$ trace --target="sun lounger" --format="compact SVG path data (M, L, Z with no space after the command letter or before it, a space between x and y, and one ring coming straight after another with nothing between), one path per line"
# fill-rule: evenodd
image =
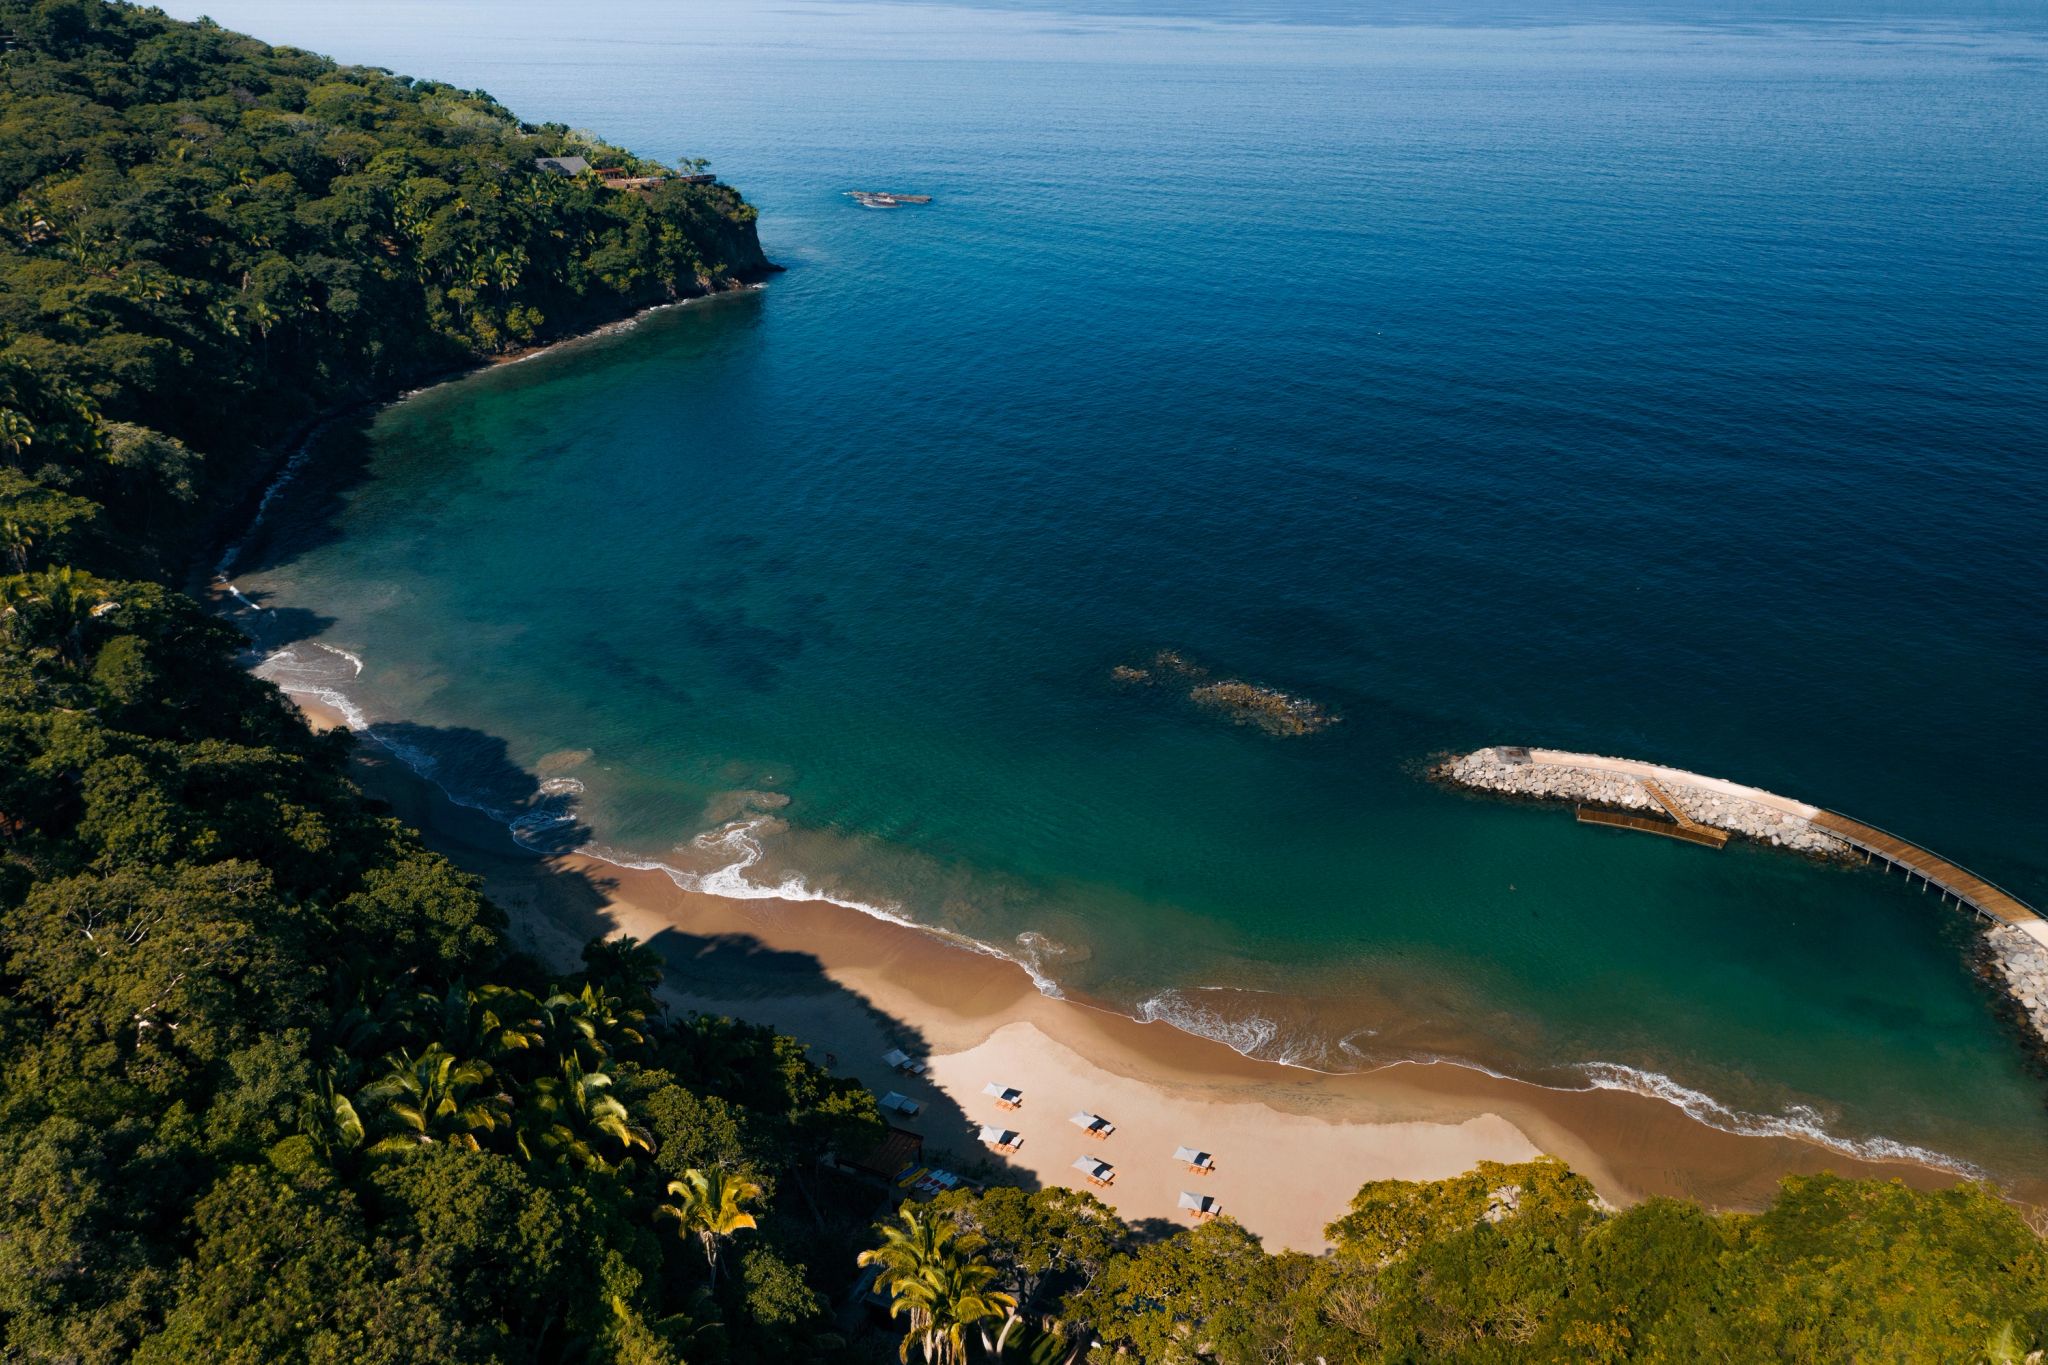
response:
M901 1049L893 1049L883 1054L882 1060L893 1069L907 1074L922 1075L928 1070L925 1064L912 1058Z
M1021 1135L1012 1130L1007 1130L998 1125L982 1125L979 1130L979 1140L999 1152L1008 1153L1016 1151L1021 1144L1022 1139Z
M1072 1164L1074 1169L1080 1170L1091 1184L1106 1188L1112 1184L1115 1178L1113 1166L1109 1163L1093 1158L1084 1156L1076 1159Z
M1179 1207L1198 1221L1215 1216L1219 1210L1220 1206L1217 1200L1211 1196L1182 1191L1179 1196Z
M1079 1111L1070 1117L1070 1122L1083 1129L1089 1136L1104 1140L1115 1132L1115 1125L1098 1115L1085 1111Z
M919 1110L920 1106L914 1101L898 1092L891 1091L881 1100L880 1105L882 1109L903 1114L907 1116L914 1116Z
M1013 1087L1006 1087L996 1082L991 1082L983 1087L983 1093L994 1098L999 1106L1008 1109L1015 1109L1021 1106L1023 1095L1021 1091Z
M1191 1173L1208 1174L1215 1170L1212 1154L1185 1146L1176 1147L1174 1155L1175 1160L1185 1163Z

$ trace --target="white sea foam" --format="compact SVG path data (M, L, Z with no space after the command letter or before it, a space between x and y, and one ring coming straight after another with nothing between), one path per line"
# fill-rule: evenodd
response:
M1191 1001L1181 990L1167 989L1139 1002L1134 1013L1144 1022L1164 1022L1184 1032L1219 1042L1246 1056L1269 1060L1264 1051L1280 1033L1276 1022L1255 1013L1233 1020L1214 1010Z
M318 648L344 659L352 665L355 676L360 676L364 667L363 659L349 650L316 641L312 644Z
M1904 1160L1946 1169L1971 1178L1982 1178L1985 1172L1969 1163L1940 1152L1879 1136L1857 1140L1843 1138L1826 1130L1820 1114L1805 1105L1792 1105L1779 1117L1740 1112L1663 1074L1612 1062L1591 1062L1579 1068L1596 1088L1625 1091L1662 1100L1675 1106L1700 1123L1725 1131L1748 1136L1779 1136L1807 1140L1848 1155L1871 1160Z
M242 534L225 549L215 568L215 579L225 584L248 543L263 524L274 502L298 476L308 461L318 441L333 419L329 418L320 422L307 432L262 494L253 513ZM254 606L228 583L229 591L249 606Z
M1015 955L983 941L910 918L896 903L880 905L814 888L798 875L789 873L773 886L752 881L745 874L766 856L758 834L769 821L763 817L734 821L696 836L690 847L700 851L727 855L732 859L709 872L691 872L659 860L630 858L590 849L582 850L617 865L664 872L679 888L737 900L769 899L830 904L855 911L886 922L930 934L962 948L1006 961L1022 969L1041 993L1057 999L1062 995L1057 982L1043 972L1031 953Z
M1045 969L1046 959L1065 954L1067 948L1031 930L1017 935L1017 953L911 918L896 904L879 905L815 888L793 873L772 885L754 882L746 874L766 856L760 836L770 817L732 821L695 837L692 850L725 858L709 872L692 872L663 861L584 844L578 852L624 868L663 872L681 889L746 900L770 899L831 904L929 934L960 947L1018 965L1046 997L1063 998L1063 991ZM339 715L353 732L387 750L456 803L500 819L520 844L545 851L563 851L546 836L577 823L568 801L585 790L577 778L555 777L539 784L544 803L514 812L496 808L438 780L436 757L380 729L331 678L333 669L289 646L267 654L252 670L290 694L311 697ZM1744 1113L1663 1074L1613 1062L1588 1062L1577 1068L1593 1088L1628 1092L1671 1103L1699 1123L1737 1135L1791 1137L1862 1159L1909 1161L1979 1179L1982 1169L1945 1153L1883 1137L1848 1139L1829 1132L1817 1111L1795 1104L1778 1116ZM1235 987L1164 989L1138 1003L1134 1016L1224 1044L1245 1057L1319 1072L1327 1050L1308 1040L1284 1038L1277 1022L1255 1012L1234 1019L1190 996L1207 993L1251 994ZM1520 1079L1463 1058L1427 1057L1413 1063L1453 1065L1511 1082ZM1361 1061L1370 1060L1353 1042L1376 1032L1366 1027L1339 1038L1335 1049ZM331 646L316 646L350 663L357 677L365 667L359 656Z
M1061 999L1060 985L1044 970L1043 959L1066 951L1042 935L1019 935L1020 953L1011 953L972 937L916 921L895 904L880 905L814 888L799 875L789 874L773 885L754 882L745 875L766 855L759 836L767 817L733 821L695 837L692 849L727 858L709 872L691 871L665 862L585 843L576 851L623 868L662 872L680 888L741 900L773 899L830 904L932 935L962 948L1012 963L1024 971L1041 994ZM540 804L509 811L442 781L436 756L400 739L373 720L332 678L332 668L301 654L298 646L285 646L262 657L251 670L290 695L308 697L336 713L357 736L384 749L458 805L487 814L504 824L516 842L535 851L566 852L556 836L578 823L571 801L586 790L582 781L567 776L539 782ZM358 677L365 667L359 655L321 644L319 648L348 662Z

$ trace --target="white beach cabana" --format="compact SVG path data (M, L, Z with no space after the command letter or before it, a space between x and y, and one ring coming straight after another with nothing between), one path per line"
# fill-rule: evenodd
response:
M1188 1212L1197 1220L1215 1216L1221 1206L1213 1196L1201 1195L1186 1191L1181 1191L1178 1202L1180 1209Z
M898 1092L891 1091L886 1094L880 1102L880 1107L885 1110L912 1116L918 1112L920 1107L917 1102Z
M1013 1130L1007 1130L998 1125L982 1125L979 1129L979 1140L999 1152L1011 1153L1021 1146L1022 1136Z
M882 1055L882 1060L893 1069L909 1074L922 1075L927 1069L925 1064L912 1058L900 1048L891 1050Z
M1187 1165L1191 1173L1211 1174L1214 1169L1213 1155L1188 1146L1180 1146L1175 1149L1174 1159Z
M1023 1092L1015 1087L1008 1087L996 1082L990 1082L983 1087L983 1093L994 1098L1000 1107L1013 1109L1021 1107Z
M1072 1164L1073 1168L1082 1172L1091 1184L1106 1187L1114 1181L1114 1168L1110 1163L1094 1158L1083 1156L1076 1159Z
M1100 1116L1088 1111L1078 1111L1070 1117L1070 1122L1081 1128L1090 1136L1105 1139L1115 1132L1115 1125Z

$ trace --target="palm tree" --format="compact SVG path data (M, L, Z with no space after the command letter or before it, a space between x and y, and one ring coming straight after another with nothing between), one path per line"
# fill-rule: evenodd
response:
M907 1364L912 1340L919 1341L926 1361L936 1365L963 1365L968 1357L969 1332L977 1334L985 1350L999 1355L1001 1342L991 1343L983 1323L1012 1317L1017 1304L1015 1296L988 1288L998 1276L996 1268L951 1248L949 1254L923 1268L915 1278L894 1280L891 1317L909 1312L914 1324L922 1320L922 1332L914 1326L900 1347L899 1358ZM1007 1324L1002 1339L1007 1339Z
M558 989L544 1001L548 1018L572 1045L580 1044L594 1053L593 1063L607 1054L639 1049L647 1040L637 1025L644 1023L644 1014L630 1007L627 1001L596 982L586 982L578 993L573 995Z
M343 1156L361 1147L365 1137L365 1127L355 1107L347 1095L336 1087L334 1072L326 1069L321 1075L314 1089L302 1096L298 1126L330 1168L336 1166Z
M899 1296L891 1307L892 1317L903 1311L910 1314L910 1335L905 1338L902 1355L907 1362L910 1339L923 1337L929 1327L929 1316L920 1297L901 1295L902 1286L921 1282L926 1272L961 1254L955 1243L957 1228L946 1218L925 1214L906 1201L900 1208L897 1222L875 1226L884 1239L881 1247L860 1253L857 1263L863 1267L872 1265L882 1267L876 1281L878 1289Z
M669 1182L667 1190L679 1202L658 1206L656 1215L676 1218L684 1235L695 1232L703 1248L710 1282L715 1284L721 1242L738 1231L757 1227L757 1220L743 1206L759 1198L763 1190L755 1181L717 1169L706 1171L693 1168L685 1171L682 1180Z
M84 635L89 622L113 608L107 586L89 574L63 567L8 580L0 613L0 629L23 646L32 660L53 660L73 671L82 670L85 664Z
M662 960L657 951L628 934L616 938L599 940L586 944L582 952L587 978L624 999L626 1008L641 1017L659 1008L655 993L663 979Z
M436 1043L415 1057L403 1049L393 1054L388 1074L366 1087L359 1097L399 1130L371 1146L372 1155L385 1155L439 1142L479 1151L478 1133L492 1131L509 1119L509 1097L490 1088L492 1069L482 1062L461 1060Z
M512 1052L538 1047L543 1041L542 1009L532 995L516 988L486 984L473 991L458 982L438 997L423 994L417 998L422 1012L430 1017L429 1032L443 1046L488 1058L498 1058Z
M530 1160L541 1150L595 1171L610 1171L614 1166L593 1144L593 1138L609 1138L630 1153L632 1149L653 1150L652 1138L632 1124L624 1104L607 1092L613 1081L609 1073L586 1070L573 1052L562 1060L560 1076L544 1077L533 1084L532 1103L521 1110L522 1128L517 1140L521 1153Z

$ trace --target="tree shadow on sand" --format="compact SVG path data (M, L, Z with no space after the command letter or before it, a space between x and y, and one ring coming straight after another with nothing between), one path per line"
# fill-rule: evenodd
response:
M395 722L378 724L360 741L357 756L373 787L393 797L395 813L417 824L429 845L491 881L490 892L514 922L514 941L554 970L572 971L584 942L621 932L612 904L621 880L588 863L560 860L590 840L591 830L577 815L575 793L546 790L538 778L512 761L505 740L474 729ZM978 1142L979 1122L924 1076L889 1066L882 1055L897 1048L916 1062L927 1062L933 1050L923 1032L830 977L822 960L809 953L776 948L744 932L704 934L666 927L646 940L664 964L663 998L671 1012L728 1016L772 1027L802 1040L811 1060L836 1075L855 1078L881 1098L897 1093L918 1105L916 1114L886 1113L887 1121L924 1139L924 1164L947 1168L970 1180L1039 1188L1037 1177ZM399 763L441 790L392 772ZM890 1187L883 1202L891 1209L907 1192ZM803 1023L829 1020L828 1031Z
M981 1120L971 1117L956 1100L917 1071L890 1066L883 1054L898 1049L915 1063L929 1063L932 1044L918 1027L877 1007L869 998L830 977L822 960L810 953L774 947L747 932L697 933L671 926L645 940L661 956L665 994L672 1010L732 1017L774 1028L804 1042L809 1059L837 1076L856 1078L880 1099L896 1093L918 1105L916 1113L884 1112L890 1126L917 1134L924 1141L923 1164L950 1170L974 1183L1004 1183L1035 1191L1040 1179L979 1142ZM619 932L610 904L620 880L586 867L541 861L532 873L544 883L538 896L565 945ZM884 1202L889 1209L908 1194L891 1188ZM828 1031L804 1025L822 1018L833 1021Z
M438 788L447 799L498 824L507 843L538 856L569 852L591 841L592 830L579 816L579 790L572 785L548 785L512 760L504 739L470 727L442 727L401 721L373 723L363 738Z

